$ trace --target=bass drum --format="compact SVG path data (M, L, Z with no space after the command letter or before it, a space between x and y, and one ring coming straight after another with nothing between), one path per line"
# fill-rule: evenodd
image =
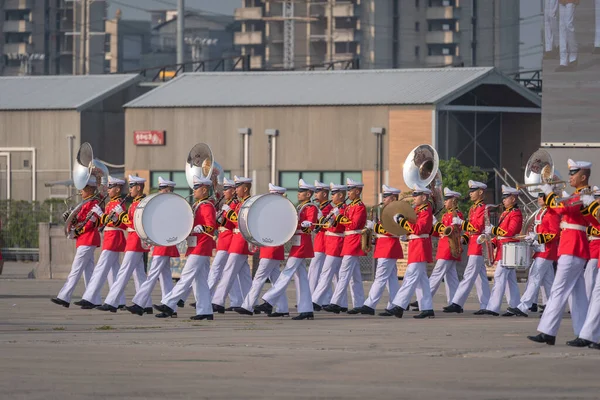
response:
M280 195L274 194L263 194L252 197L244 202L239 212L238 219L238 226L241 233L248 242L257 246L261 246L274 247L283 245L291 239L295 232L298 224L298 218L296 209L290 200Z
M187 238L192 230L194 219L191 207L187 201L179 195L172 193L155 193L146 197L140 202L135 211L133 221L135 230L142 241L157 246L167 246L176 245Z

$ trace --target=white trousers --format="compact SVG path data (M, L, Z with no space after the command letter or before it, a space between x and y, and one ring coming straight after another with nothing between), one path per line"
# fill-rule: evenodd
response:
M101 253L90 280L82 297L85 300L95 305L102 305L101 292L103 287L108 279L109 288L113 287L119 267L119 252L116 252L108 250L103 250ZM120 305L126 304L124 293L120 299Z
M516 275L516 270L513 268L505 268L500 261L497 263L494 275L494 283L486 309L493 312L498 313L500 312L503 297L506 292L507 301L510 307L518 307L520 295Z
M210 257L190 254L187 258L186 262L180 276L179 280L171 292L162 297L161 303L176 311L177 307L177 302L182 299L185 293L189 292L189 288L193 285L196 286L194 290L196 303L196 315L213 315L208 279L210 264Z
M579 337L597 343L600 341L600 279L597 279L593 290L585 322L580 332Z
M146 277L144 270L143 256L143 252L126 251L124 256L123 261L119 270L116 281L110 289L105 301L105 303L115 307L119 307L119 301L123 295L127 284L133 274L135 287L137 292L142 283L145 281Z
M556 276L552 287L549 299L538 326L538 331L553 336L557 334L567 301L570 295L572 304L571 315L574 333L578 336L585 321L588 307L588 301L585 291L585 285L583 275L584 267L586 260L581 258L569 255L561 255L558 261Z
M548 52L558 47L558 0L545 0L544 9L544 20L545 42L545 51Z
M242 299L239 304L231 304L232 307L239 307L250 289L252 282L248 260L248 256L246 255L232 253L228 256L227 261L224 267L221 279L216 287L212 302L217 305L224 306L225 304L225 299L238 279L241 287Z
M414 263L408 264L403 280L402 286L401 286L392 302L392 303L406 310L413 295L418 291L417 298L420 298L419 303L420 310L433 310L432 298L430 289L429 280L427 276L427 262L418 262Z
M383 258L379 258L377 261L376 274L368 296L364 303L365 306L375 309L383 294L385 288L388 287L389 296L389 300L385 309L389 309L393 308L392 301L395 297L400 287L397 274L397 259Z
M304 258L289 257L285 266L277 280L269 290L264 294L262 298L271 305L275 305L279 303L281 298L286 296L286 289L293 276L295 282L297 298L298 313L309 312L313 312L313 308L310 290L306 268L306 263Z
M253 311L263 286L269 278L273 287L280 275L280 261L271 259L260 259L259 265L255 273L250 290L245 298L241 307L249 311ZM280 296L275 305L276 307L276 312L285 313L289 312L287 296Z
M457 290L459 283L456 267L457 261L438 259L429 279L429 284L432 298L434 297L443 279L445 283L447 301L448 305L451 304L453 298ZM417 290L417 299L420 303L419 293L421 292Z
M594 289L598 273L598 259L591 259L587 261L586 267L584 273L584 277L586 292L587 300L591 299L593 289Z
M94 265L94 252L96 248L95 246L79 246L77 248L70 272L65 283L58 294L57 298L66 302L70 303L73 292L82 274L83 274L86 287L93 273Z
M151 294L159 278L161 283L161 290L163 298L173 290L173 283L171 273L170 256L153 256L152 260L146 281L141 285L133 299L133 303L144 308L152 307L152 303Z
M469 256L467 265L464 272L462 281L461 281L451 302L463 307L474 284L475 284L480 304L480 309L486 309L490 294L490 290L487 278L486 269L484 263L483 256L473 255Z
M322 271L324 263L326 258L326 254L321 252L315 252L310 264L308 272L308 276L311 293L315 293ZM333 293L331 282L327 285L328 291L327 289L326 299L327 303L326 304L330 301Z
M208 281L209 287L211 291L211 295L214 295L217 286L222 277L224 267L227 262L229 253L223 250L219 250L216 254L213 260L210 271ZM242 291L239 277L237 277L232 286L228 295L231 307L239 307L244 300L244 296L242 296Z
M325 259L317 285L314 291L312 291L312 302L319 305L325 305L330 304L332 295L330 297L332 282L335 276L339 274L339 270L342 262L342 257L331 256L327 255ZM338 304L342 307L347 306L347 294L342 301L343 304Z
M544 289L544 293L551 293L551 289L554 279L553 261L538 257L539 258L535 258L530 269L526 289L521 298L518 307L518 309L527 314L533 303L537 303L539 290L542 286Z
M578 46L575 35L574 16L576 5L572 3L567 4L559 4L559 37L560 59L560 65L566 66L568 64L577 60Z
M354 308L363 307L365 298L360 267L359 256L343 256L339 272L339 277L330 303L341 307L344 298L347 298L347 291L349 284Z

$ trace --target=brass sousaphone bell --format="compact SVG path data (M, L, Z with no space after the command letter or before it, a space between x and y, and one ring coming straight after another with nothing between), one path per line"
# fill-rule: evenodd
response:
M223 169L214 159L212 151L209 145L205 143L197 143L190 151L187 158L185 168L187 182L190 188L194 187L193 178L195 176L212 179L212 194L218 202L222 198L224 177L224 173Z

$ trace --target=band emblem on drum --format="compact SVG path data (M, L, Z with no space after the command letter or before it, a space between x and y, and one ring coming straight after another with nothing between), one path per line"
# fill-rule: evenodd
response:
M266 243L273 243L273 239L269 238L262 238L262 241Z

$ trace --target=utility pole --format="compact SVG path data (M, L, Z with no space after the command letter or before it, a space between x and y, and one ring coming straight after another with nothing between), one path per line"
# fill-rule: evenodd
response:
M327 58L329 62L333 62L334 36L334 31L333 33L334 25L334 18L333 14L334 6L334 0L328 0L327 31Z
M283 63L285 69L294 69L295 49L295 38L294 15L294 0L285 0L283 6L284 30L284 58Z
M177 64L184 64L184 18L185 20L184 9L185 9L184 0L178 0L177 17L177 31L176 35L177 35L176 41L177 47Z
M86 55L88 34L89 30L88 23L88 0L81 0L81 16L80 29L79 68L79 74L84 75L86 74Z

